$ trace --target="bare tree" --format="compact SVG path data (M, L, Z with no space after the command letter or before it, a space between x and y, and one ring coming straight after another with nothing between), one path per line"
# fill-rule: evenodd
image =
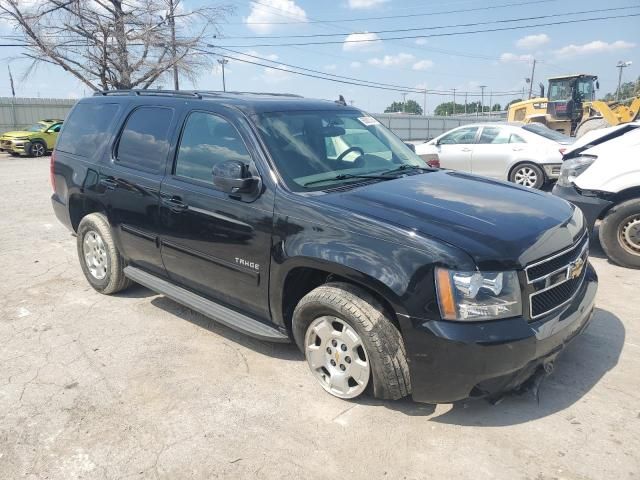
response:
M147 88L166 75L174 74L174 86L178 86L178 74L194 82L202 71L211 67L211 56L203 55L199 49L209 38L220 34L219 26L233 11L233 7L224 5L199 7L191 10L186 9L180 0L0 0L0 18L9 22L24 41L25 49L24 55L31 63L28 71L42 63L58 65L93 90Z

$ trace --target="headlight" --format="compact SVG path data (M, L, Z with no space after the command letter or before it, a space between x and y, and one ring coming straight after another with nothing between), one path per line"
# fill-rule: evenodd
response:
M556 183L561 186L571 186L577 177L581 174L598 158L594 156L581 156L564 161L562 165L560 175Z
M436 286L439 305L443 320L476 321L490 320L518 316L522 314L521 295L518 278L516 271L498 272L459 272L437 267L436 272Z

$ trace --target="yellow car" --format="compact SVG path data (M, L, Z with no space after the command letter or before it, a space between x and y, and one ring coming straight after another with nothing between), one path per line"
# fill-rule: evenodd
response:
M53 150L59 133L64 120L54 119L46 119L38 122L25 130L8 132L0 135L0 151L5 151L15 155L25 154L34 157L39 157L44 155Z

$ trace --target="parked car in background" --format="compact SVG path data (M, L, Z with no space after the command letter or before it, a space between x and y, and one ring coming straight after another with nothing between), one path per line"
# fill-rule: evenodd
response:
M560 177L552 192L573 203L583 211L587 220L589 231L592 232L596 221L601 220L599 231L600 242L607 256L617 264L633 268L640 268L640 122L631 123L589 132L579 139L565 154Z
M0 136L0 151L5 151L15 155L26 155L34 157L39 157L44 155L53 150L57 140L58 135L63 124L63 120L57 119L45 119L38 122L25 130L15 131L5 133Z
M463 125L422 144L416 145L416 153L431 165L439 163L441 168L464 171L501 180L507 180L530 188L540 188L548 181L557 179L560 172L563 151L572 143L573 139L539 124L520 124L503 122Z

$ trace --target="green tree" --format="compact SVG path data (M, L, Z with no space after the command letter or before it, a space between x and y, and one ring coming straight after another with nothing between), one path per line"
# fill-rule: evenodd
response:
M631 98L636 96L640 96L640 77L634 81L627 82L621 83L620 92L620 99L623 100ZM608 93L602 98L606 101L615 101L617 98L617 89L610 93Z
M405 102L394 102L384 110L384 113L393 113L400 112L419 115L423 115L423 110L421 106L414 100L408 100Z
M497 112L495 111L501 111L501 105L498 103L497 103L492 106L491 111Z
M454 106L453 102L445 102L440 104L436 107L434 111L435 115L439 115L444 116L444 115L461 114L474 114L480 110L480 102L471 102L466 105L457 103L455 105L455 113L454 110ZM485 106L485 110L489 110L487 106Z
M505 110L508 110L511 105L515 103L523 101L523 100L519 98L511 101L505 106Z

